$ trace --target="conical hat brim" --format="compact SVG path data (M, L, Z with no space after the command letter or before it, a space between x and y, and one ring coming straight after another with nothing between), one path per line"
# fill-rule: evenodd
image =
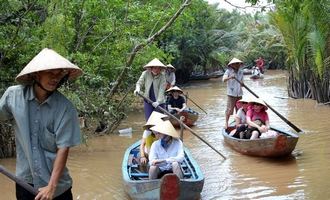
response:
M170 68L175 70L175 67L173 65L169 64L165 67Z
M268 108L266 104L262 99L258 98L255 98L251 99L249 103L257 103L262 105L266 108L264 109L268 109Z
M158 112L154 111L153 111L150 116L146 123L143 127L145 129L147 129L161 122L163 122L163 121L168 119L169 118L168 116Z
M183 93L183 92L179 87L175 86L173 87L172 87L167 90L166 91L166 92L177 91Z
M153 67L159 67L166 68L166 66L160 61L156 58L154 58L154 59L144 66L144 68Z
M244 102L248 103L252 100L250 99L252 98L244 97L238 101L240 102Z
M23 84L31 84L33 80L32 74L36 72L47 70L58 69L64 69L68 70L69 74L69 80L72 80L76 78L81 75L82 75L82 70L77 66L72 63L68 60L51 49L45 48L30 61L16 77L16 81Z
M229 67L231 64L238 63L242 64L244 63L240 60L236 58L233 58L228 64Z
M149 129L151 130L162 134L171 136L175 138L179 138L179 135L175 128L173 127L172 123L168 120L161 122L158 123L154 126Z

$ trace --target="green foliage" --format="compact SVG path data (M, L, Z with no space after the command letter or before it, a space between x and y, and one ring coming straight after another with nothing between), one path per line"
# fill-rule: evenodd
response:
M325 91L329 91L329 62L327 62L330 58L329 50L330 32L329 28L330 12L329 14L330 5L328 0L313 1L305 0L282 0L276 2L277 12L272 15L273 22L281 32L288 52L288 62L290 73L296 75L291 79L292 87L292 93L296 94L300 97L305 97L310 94L309 91L312 90L312 98L316 99L320 102L325 102L329 101L330 96L328 92L322 92ZM309 81L314 79L318 81ZM300 85L297 87L293 86Z
M75 63L84 70L84 74L79 80L61 88L75 103L82 114L101 115L105 111L110 112L110 118L114 121L118 120L129 107L120 105L130 103L132 99L128 98L122 103L125 93L131 93L132 88L143 70L143 66L151 60L156 57L166 64L170 63L176 67L182 82L186 81L191 73L196 69L208 73L225 67L229 60L235 56L245 61L246 65L253 65L256 58L262 56L269 61L273 61L281 65L287 52L292 54L292 58L304 53L306 49L296 44L291 46L301 53L291 53L287 41L298 27L291 26L287 21L293 22L288 10L297 8L288 1L281 1L280 10L288 11L287 15L280 15L276 17L283 25L282 36L287 25L289 29L288 38L280 36L273 26L269 25L267 15L260 13L253 15L221 10L209 5L203 0L194 0L170 28L155 41L137 54L114 99L108 99L108 94L119 75L125 67L128 57L135 46L146 42L148 38L160 29L178 9L182 2L181 0L136 0L132 1L114 0L96 1L92 0L78 1L50 0L28 1L6 0L0 4L0 37L5 39L0 40L0 75L5 82L5 86L13 84L14 78L25 65L44 47L52 48ZM314 60L321 67L321 56L324 62L325 52L319 51ZM317 26L314 30L319 32L326 39L323 31L328 29ZM311 45L309 49L320 48L320 45ZM304 9L315 5L304 4ZM248 0L253 5L257 0ZM299 4L303 0L296 0ZM310 35L311 42L314 35ZM283 45L284 40L287 46Z

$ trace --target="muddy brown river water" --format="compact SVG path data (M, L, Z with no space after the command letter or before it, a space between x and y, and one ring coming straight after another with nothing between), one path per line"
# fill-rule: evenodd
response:
M267 71L264 80L249 80L248 76L245 77L245 84L288 120L304 131L300 136L298 143L291 156L280 159L269 159L245 156L234 151L224 144L221 130L224 124L224 110L226 105L225 84L219 79L214 79L207 81L192 82L181 88L188 92L191 99L205 110L207 115L197 108L193 103L188 101L188 105L200 113L200 117L193 129L198 134L227 157L226 161L219 155L193 135L185 130L184 137L184 143L190 150L196 160L199 164L205 177L205 183L201 196L202 200L233 199L274 199L278 200L299 199L329 199L330 195L330 144L330 134L326 127L329 126L330 106L319 105L313 100L287 98L287 77L285 71ZM104 136L98 136L88 140L87 144L72 149L68 162L68 166L74 181L73 187L74 199L87 200L126 200L130 198L124 193L121 170L121 163L125 149L141 137L144 120L142 111L129 113L128 118L121 124L120 129L132 127L133 131L132 137L123 137L116 133ZM0 174L0 199L7 200L15 199L14 190L14 183ZM268 110L271 124L286 130L291 130L289 126L270 110ZM0 163L14 173L15 167L15 159L0 159ZM244 89L244 94L251 96L248 91Z

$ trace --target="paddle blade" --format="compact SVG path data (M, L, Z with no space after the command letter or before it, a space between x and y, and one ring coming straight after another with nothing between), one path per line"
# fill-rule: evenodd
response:
M179 199L180 191L180 181L178 177L174 174L165 174L161 180L160 191L160 200L175 200Z

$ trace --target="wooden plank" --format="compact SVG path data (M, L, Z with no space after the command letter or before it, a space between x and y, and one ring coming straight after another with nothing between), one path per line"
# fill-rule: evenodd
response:
M174 174L165 174L161 180L160 191L160 200L176 200L179 198L180 192L180 181L178 177Z

